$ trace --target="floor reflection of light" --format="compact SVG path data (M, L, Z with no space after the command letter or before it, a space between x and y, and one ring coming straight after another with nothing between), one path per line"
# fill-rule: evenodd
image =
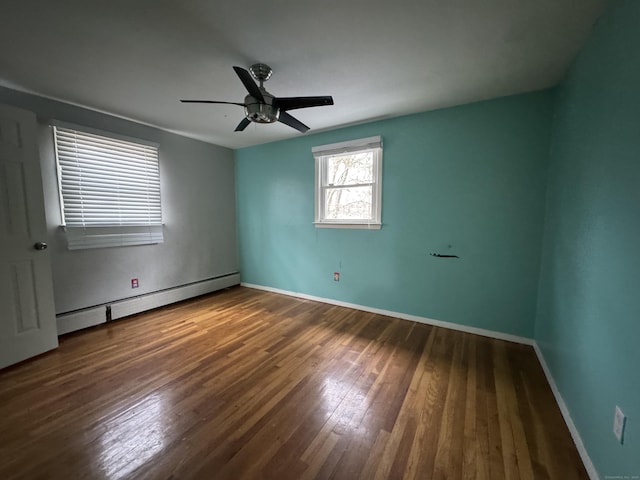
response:
M351 387L351 385L347 385L330 377L325 379L324 383L323 396L325 409L330 412L334 411L341 403Z
M106 431L101 438L102 453L100 462L107 479L116 480L126 477L148 461L164 448L163 399L159 393L146 397L131 408L106 422L104 426Z
M357 414L367 410L368 405L366 393L362 391L362 386L358 382L354 383L337 380L332 377L329 377L324 380L324 387L322 393L325 410L337 425L351 429L357 428L361 415ZM355 416L358 420L354 424Z

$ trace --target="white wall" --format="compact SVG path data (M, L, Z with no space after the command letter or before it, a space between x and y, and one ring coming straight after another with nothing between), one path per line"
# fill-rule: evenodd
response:
M51 253L56 310L58 314L237 272L238 268L236 239L234 162L232 150L191 139L89 110L0 87L0 102L35 111L40 123L39 138L48 230L48 241ZM163 207L164 231L164 243L155 245L69 251L60 224L60 211L51 128L47 125L50 118L152 141L160 144L161 191ZM139 277L140 285L139 289L131 289L130 279Z

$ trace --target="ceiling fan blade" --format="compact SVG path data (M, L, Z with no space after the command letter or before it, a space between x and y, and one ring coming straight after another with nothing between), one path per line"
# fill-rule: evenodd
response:
M240 79L251 96L257 99L260 103L265 103L264 98L257 85L254 81L251 75L247 70L240 67L234 66L233 68L236 73Z
M297 130L302 133L306 133L310 128L286 112L280 111L279 117L278 121L287 125Z
M246 106L245 104L236 102L217 101L207 100L187 100L183 99L179 102L186 103L194 103L215 104L229 104L241 106Z
M243 131L251 122L251 121L246 118L244 118L238 125L235 130L237 132Z
M282 97L274 99L274 103L281 111L285 111L302 108L331 105L335 104L331 96L314 96L312 97Z

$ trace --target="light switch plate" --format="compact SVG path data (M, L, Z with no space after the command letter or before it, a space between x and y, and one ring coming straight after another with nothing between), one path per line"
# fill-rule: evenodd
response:
M624 441L624 431L626 423L626 417L620 408L617 405L615 409L613 429L614 434L618 440L622 444Z

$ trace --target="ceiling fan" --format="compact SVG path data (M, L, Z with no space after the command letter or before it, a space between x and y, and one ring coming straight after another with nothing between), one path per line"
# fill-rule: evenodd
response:
M334 105L333 98L329 96L295 97L276 97L267 92L263 85L271 76L273 70L267 65L258 62L250 67L250 72L243 68L234 65L234 70L249 93L244 99L245 103L207 100L179 100L184 103L231 104L245 107L245 117L238 125L234 131L243 131L251 122L262 123L273 123L278 121L303 133L309 130L307 126L288 113L289 110L319 106ZM255 83L253 79L259 82L259 86Z

